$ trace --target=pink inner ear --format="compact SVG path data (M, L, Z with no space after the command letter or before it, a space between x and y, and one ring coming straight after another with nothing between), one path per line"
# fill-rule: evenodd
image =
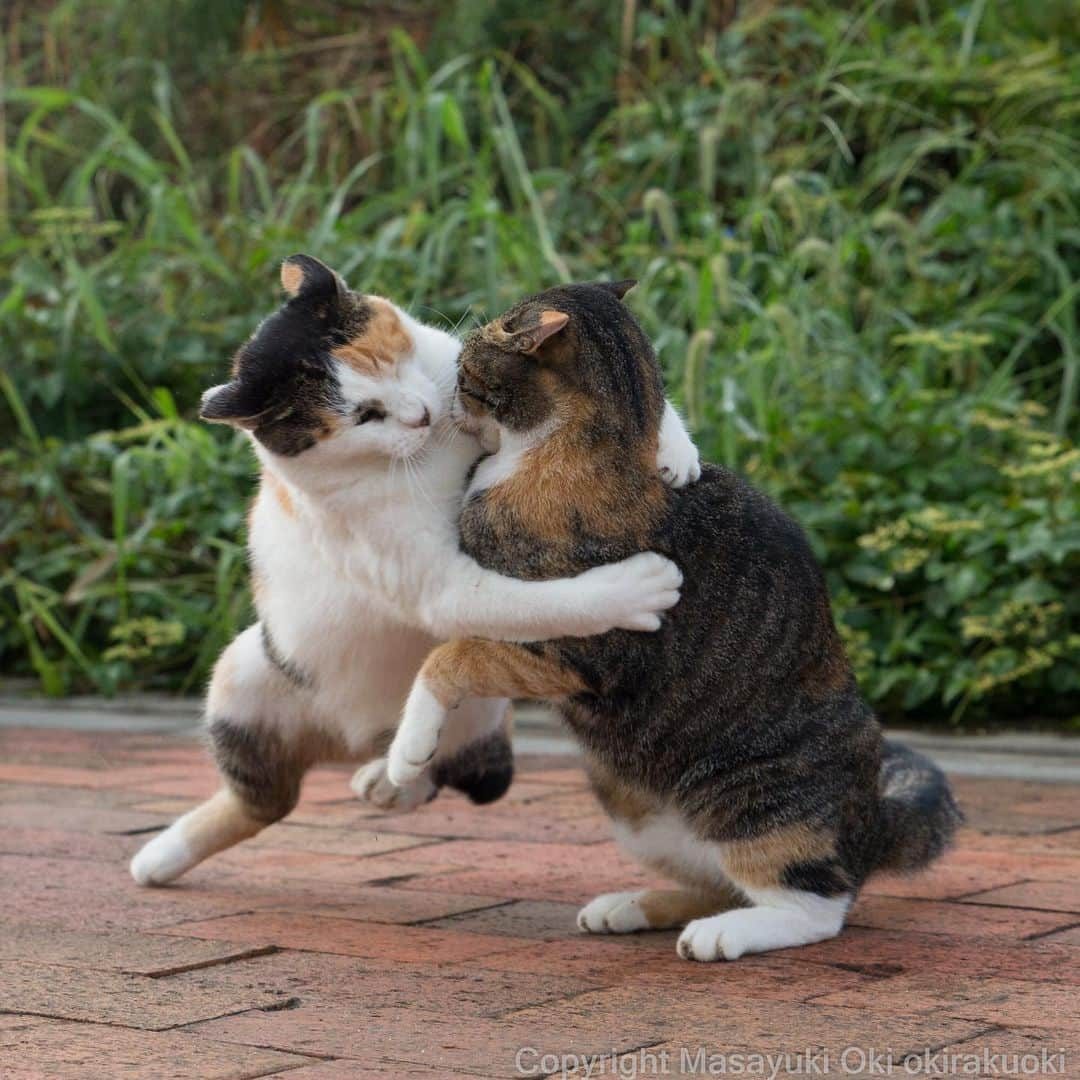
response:
M569 320L569 314L549 309L542 312L537 325L523 332L530 344L525 351L531 353L535 352L545 341L565 327Z
M283 289L294 297L299 293L304 281L304 273L301 267L295 263L286 260L281 266L280 277Z

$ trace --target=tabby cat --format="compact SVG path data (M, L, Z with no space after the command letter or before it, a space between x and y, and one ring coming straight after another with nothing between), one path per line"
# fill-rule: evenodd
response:
M668 554L684 572L683 596L654 635L635 635L616 630L597 637L525 644L462 638L436 648L423 664L389 755L390 782L411 783L455 725L455 707L473 695L523 696L554 701L584 750L593 785L625 850L682 887L600 895L580 911L579 927L594 934L685 926L677 945L681 956L703 962L814 942L837 935L860 887L875 870L917 870L944 852L961 817L943 776L929 760L883 738L878 722L860 693L833 620L823 575L800 528L766 497L728 469L706 465L699 481L677 491L664 486L654 463L664 397L652 346L621 298L629 283L569 285L531 297L466 339L459 361L458 408L501 447L474 470L459 523L462 549L491 570L536 581L577 572L648 549Z

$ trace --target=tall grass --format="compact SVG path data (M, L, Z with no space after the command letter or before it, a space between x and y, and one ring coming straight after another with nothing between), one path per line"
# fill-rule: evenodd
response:
M723 4L551 5L452 3L437 22L421 2L358 18L349 5L190 3L148 20L131 0L69 0L7 26L0 211L10 224L0 243L0 329L8 422L20 434L4 454L0 649L5 669L35 672L50 692L142 684L196 687L221 643L244 618L241 509L250 470L242 448L189 422L198 394L275 299L274 263L294 249L310 250L341 268L354 287L388 293L426 319L456 324L562 279L636 276L633 299L707 455L746 470L799 512L826 562L867 687L884 710L938 718L1080 713L1076 581L1079 519L1071 464L1009 478L1040 445L1068 455L1078 424L1080 252L1080 33L1065 0L1030 10L1008 4L754 4L730 24ZM985 521L983 551L922 535L941 567L858 542L926 506ZM1018 598L1041 613L997 640L963 636L962 619L991 618ZM977 568L972 591L945 598L928 572L951 578L960 564ZM1008 536L1043 529L1051 540L1015 559ZM1035 509L1022 521L1003 521L1011 501ZM967 468L942 468L944 453L962 455Z

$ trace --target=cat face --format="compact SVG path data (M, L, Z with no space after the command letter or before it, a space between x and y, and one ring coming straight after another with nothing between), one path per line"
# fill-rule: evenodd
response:
M336 273L310 256L296 254L283 262L280 279L291 299L263 323L235 355L231 382L209 389L202 398L201 415L206 421L227 423L245 429L264 452L280 457L312 456L322 463L345 463L368 454L408 459L426 445L433 426L443 415L445 394L437 372L417 357L417 334L439 334L417 324L387 300L350 291Z
M477 426L492 422L512 432L522 433L571 419L638 439L655 433L659 423L663 392L652 348L642 329L620 299L634 282L564 285L526 299L505 314L465 337L459 363L457 409Z

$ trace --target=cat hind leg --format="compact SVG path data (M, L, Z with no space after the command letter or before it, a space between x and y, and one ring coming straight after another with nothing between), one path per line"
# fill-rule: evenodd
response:
M224 786L216 794L145 844L130 862L130 872L140 885L165 885L210 856L251 837L270 824L286 816L297 804L303 777L313 762L332 755L328 738L310 731L286 733L274 719L284 710L297 713L304 707L297 688L271 661L258 623L238 636L223 653L215 669L208 696L208 739Z
M677 952L685 959L707 962L736 959L742 955L811 944L834 937L841 932L856 890L853 880L836 850L836 836L827 830L792 824L756 837L719 845L725 874L751 905L689 922L678 941Z

